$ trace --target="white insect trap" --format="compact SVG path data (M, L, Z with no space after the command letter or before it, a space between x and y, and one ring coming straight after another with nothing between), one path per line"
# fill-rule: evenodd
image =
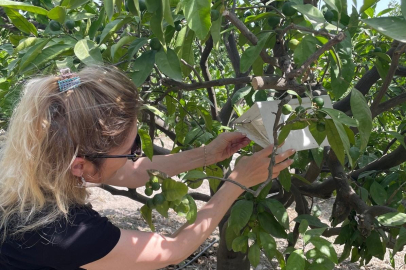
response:
M273 133L273 129L277 111L280 100L257 102L246 112L237 119L234 122L236 129L246 134L248 138L252 140L259 145L263 147L267 147L274 142ZM290 149L294 149L297 151L305 150L320 147L310 132L308 127L305 128L298 130L291 130L283 145L279 148L278 152L282 152ZM324 108L332 108L332 104L329 95L320 96L324 101ZM311 102L310 98L302 98L302 106L306 108L311 107ZM299 99L292 99L289 103L294 110L299 104ZM281 114L280 123L287 121L290 115L285 115ZM326 138L320 146L330 146Z

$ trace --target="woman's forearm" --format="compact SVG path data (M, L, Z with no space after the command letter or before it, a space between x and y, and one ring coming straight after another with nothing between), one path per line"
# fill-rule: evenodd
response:
M141 158L134 163L132 161L128 161L126 165L119 170L114 176L104 183L107 184L132 188L136 188L144 185L149 180L149 176L146 170L153 169L158 170L167 174L171 177L180 173L183 172L214 163L214 157L208 156L205 152L204 147L194 149L174 154L153 156L152 162L148 157Z

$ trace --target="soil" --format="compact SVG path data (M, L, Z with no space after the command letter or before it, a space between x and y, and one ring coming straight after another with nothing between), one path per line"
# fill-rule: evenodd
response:
M143 204L122 196L114 196L99 187L89 188L91 192L90 201L94 209L104 216L108 217L112 223L122 229L127 229L143 231L150 231L149 227L141 216L140 211ZM217 228L208 239L192 254L181 264L174 266L169 266L163 269L167 270L182 269L191 269L206 270L217 269L216 264L216 256L219 238L219 232ZM153 221L156 228L156 232L166 235L170 235L176 231L179 227L186 222L185 218L180 217L174 212L170 210L168 219L162 217L159 213L153 210ZM383 261L373 258L368 265L360 267L358 263L352 263L347 260L335 267L335 269L346 270L376 270L393 269L390 264L389 257L389 252L387 252ZM321 221L328 224L334 198L323 200L315 200L314 204L319 210ZM263 253L259 264L255 269L251 267L252 270L280 269L276 260L269 262ZM395 258L396 270L406 270L406 266L404 265L405 251L396 253ZM209 194L209 186L206 180L199 188L193 191ZM293 204L288 210L289 217L291 221L291 227L295 226L292 220L297 216ZM288 246L286 241L276 239L279 251L282 251ZM343 246L334 245L338 256L343 252ZM196 201L198 209L204 205L204 202ZM144 187L136 190L144 195ZM300 239L295 248L301 247ZM334 243L335 236L328 239ZM312 249L312 246L307 245L306 250Z

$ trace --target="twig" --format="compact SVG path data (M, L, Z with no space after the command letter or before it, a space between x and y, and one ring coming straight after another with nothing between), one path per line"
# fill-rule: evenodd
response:
M203 81L201 77L197 71L194 67L195 66L193 66L188 63L183 59L181 59L181 62L186 66L192 69L198 79L198 80L201 84Z
M242 77L230 78L215 80L204 82L195 83L189 84L173 80L174 79L167 78L163 78L161 83L165 86L174 86L173 91L175 90L179 90L180 89L188 91L205 88L216 86L221 86L233 84L245 84L250 83L253 77L251 76L245 76L247 77Z
M323 29L321 30L316 30L301 26L297 25L296 25L292 23L283 29L281 30L277 30L280 32L280 36L283 37L288 31L293 29L306 32L312 33L316 35L323 36L329 39L332 39L336 37L336 35L331 34L327 31Z
M385 205L389 205L398 192L399 192L406 183L405 181L404 183L402 183L396 191L392 193L392 194L387 201Z
M344 40L345 36L346 35L342 32L341 32L325 44L309 57L301 66L301 67L287 74L286 78L291 79L292 79L299 76L303 74L303 73L310 65L312 63L320 57L320 55L329 50L335 45L339 43Z
M194 183L195 182L201 181L207 179L216 179L221 181L228 182L232 183L238 186L247 192L248 192L255 195L256 193L256 191L252 190L237 182L233 180L219 177L211 176L207 176L203 178L199 178L194 180L186 180L186 182Z
M393 138L395 139L391 140L383 152L383 156L384 155L388 152L390 148L397 140L397 138ZM406 130L405 130L400 133L402 135L406 133Z

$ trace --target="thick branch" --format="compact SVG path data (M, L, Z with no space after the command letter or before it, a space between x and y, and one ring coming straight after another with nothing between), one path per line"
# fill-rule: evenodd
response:
M372 112L372 116L373 118L379 115L383 112L387 111L405 102L406 102L406 93L403 93L393 98L378 105L376 109L373 111Z
M262 76L254 77L252 80L252 85L254 90L270 89L281 90L293 90L300 94L304 93L306 89L307 88L303 85L298 84L295 80L288 80L285 78L275 75L271 75L273 76Z
M252 78L252 76L245 76L247 77L229 78L215 80L199 83L195 83L189 84L173 80L174 79L167 78L163 78L161 83L165 86L174 86L177 88L172 89L173 91L181 89L183 90L190 91L198 89L206 88L216 86L220 86L238 84L246 84L251 82Z
M225 10L222 15L226 18L235 26L240 30L241 34L245 36L253 45L257 45L258 41L258 38L247 28L243 22L239 20L235 13ZM265 49L263 49L260 54L261 57L265 63L268 63L274 66L277 66L277 62L278 62L276 58L269 56Z
M315 61L325 52L329 50L335 45L339 43L344 40L345 36L344 32L340 32L332 39L325 44L309 57L301 66L301 67L287 74L287 78L289 79L293 79L294 78L302 75L304 71L308 69L311 64Z
M205 82L206 81L211 81L211 76L207 65L208 59L213 47L213 40L211 35L210 37L206 42L206 46L204 50L203 51L200 62L200 65ZM207 88L206 88L208 95L209 100L213 103L214 106L211 106L211 111L212 119L214 120L218 120L218 112L217 101L214 89L213 87L209 87Z
M378 93L377 93L372 105L371 106L371 110L372 112L376 110L379 104L386 92L392 80L399 63L399 59L401 55L404 51L406 47L406 44L402 43L400 44L399 44L394 53L392 57L391 65L389 69L388 73Z
M314 34L316 35L323 36L329 39L334 38L337 36L332 34L328 33L328 31L324 29L318 30L311 29L306 27L300 26L292 23L290 25L279 31L278 31L280 36L283 37L288 31L293 29L305 32L309 32Z

